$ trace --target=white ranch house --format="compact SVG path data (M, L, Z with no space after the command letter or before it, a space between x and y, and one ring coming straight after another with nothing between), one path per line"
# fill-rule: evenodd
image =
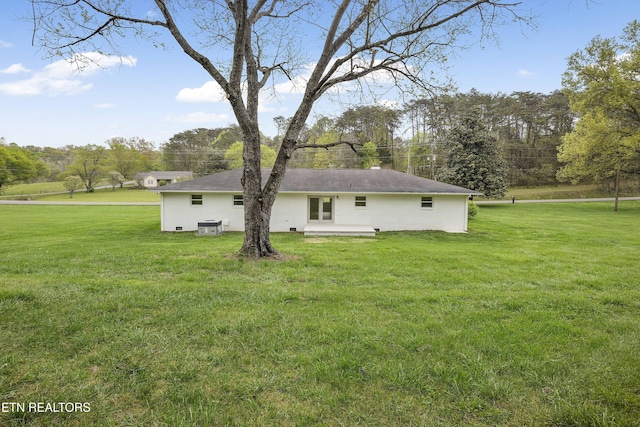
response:
M319 169L288 169L273 207L270 226L271 232L303 232L307 235L375 235L375 231L428 230L441 230L449 232L467 232L468 196L481 194L471 190L391 170ZM243 200L241 183L242 169L235 169L157 188L161 196L161 231L197 231L199 222L221 221L224 231L244 231ZM264 183L267 179L271 170L262 169Z
M134 180L138 182L142 186L146 188L154 188L165 184L169 184L177 182L180 180L187 180L193 178L193 171L152 171L150 172L142 172L138 173L134 176Z

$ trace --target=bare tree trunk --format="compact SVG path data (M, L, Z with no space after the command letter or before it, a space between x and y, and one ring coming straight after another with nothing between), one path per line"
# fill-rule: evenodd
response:
M260 165L260 134L257 126L250 122L241 122L245 141L243 147L243 160L244 170L242 180L244 204L245 238L240 253L248 257L256 258L277 255L278 251L271 245L269 232L272 208L285 175L287 166L297 146L297 140L313 106L312 98L306 97L291 120L283 139L281 147L278 153L267 182L262 187L262 175Z
M295 149L296 141L291 139L285 139L282 144L283 148L279 152L269 178L263 188L261 188L261 170L259 166L259 152L258 157L257 168L248 168L246 157L243 178L245 220L245 238L240 253L246 256L254 258L277 255L278 251L273 247L270 241L270 220L273 205L285 175L288 162Z
M272 201L264 198L262 187L262 175L260 165L260 138L259 133L250 123L246 123L243 132L245 140L243 146L243 163L244 167L242 179L243 193L245 238L240 253L245 256L253 258L267 257L278 253L271 244L269 231Z
M286 169L286 162L274 165L271 175L264 188L260 190L262 180L260 168L245 168L243 175L244 217L245 231L244 241L240 253L248 257L256 258L277 255L278 251L273 247L270 241L270 221L272 209Z
M270 211L266 210L258 198L253 197L248 204L245 198L245 232L243 245L240 251L242 255L253 258L267 257L279 254L272 245L270 241L270 231L269 227L270 217Z

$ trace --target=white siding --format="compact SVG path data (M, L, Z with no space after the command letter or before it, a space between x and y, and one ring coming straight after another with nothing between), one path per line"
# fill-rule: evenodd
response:
M152 176L147 176L142 180L144 188L153 188L158 186L158 183L156 179Z
M196 231L198 222L202 222L208 220L223 220L224 231L243 231L244 227L243 206L233 206L233 193L221 194L192 193L195 194L203 194L202 205L191 205L191 193L162 193L161 203L162 227L162 231L179 231L178 227L182 227L180 231Z
M270 230L276 232L290 231L291 228L295 228L298 231L302 231L307 222L307 195L303 194L279 193L273 207L270 225Z
M393 194L355 194L351 193L337 194L324 193L313 196L334 196L334 223L344 225L369 225L382 231L419 230L441 230L455 232L467 231L467 195ZM182 227L182 231L196 231L198 222L209 220L222 220L225 231L244 231L243 207L233 205L233 193L203 193L203 205L191 205L191 193L162 193L161 223L163 231L176 231L178 227ZM308 213L308 194L279 193L273 208L270 229L274 232L287 232L294 228L298 231L302 231L307 223ZM421 208L421 196L433 196L433 208ZM355 196L366 196L366 207L355 207Z
M379 194L340 194L336 200L335 220L336 224L370 225L382 231L421 230L439 230L455 232L462 232L467 230L467 202L468 196L464 195ZM421 196L431 196L433 200L433 208L421 208ZM366 196L366 207L355 207L355 195Z

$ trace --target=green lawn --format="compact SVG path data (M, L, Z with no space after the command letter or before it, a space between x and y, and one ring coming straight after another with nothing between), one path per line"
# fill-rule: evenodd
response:
M115 190L110 187L106 188L101 188L89 193L82 189L75 192L71 199L69 193L65 190L62 182L45 182L47 183L25 184L8 185L0 196L0 200L13 199L24 199L28 197L31 200L65 202L140 202L147 203L160 201L160 197L157 192L129 187L120 188L116 187Z
M376 238L305 238L295 233L273 235L274 244L287 256L282 259L256 262L235 258L243 237L235 232L213 237L159 232L159 206L0 206L0 402L88 402L91 412L0 412L0 425L192 426L253 425L599 426L635 426L640 418L640 202L620 202L620 212L614 214L610 203L483 205L466 235L437 232L381 233Z
M43 183L22 184L18 184L3 186L0 195L7 196L2 198L11 198L8 196L15 196L32 195L34 194L39 195L54 192L64 192L65 190L63 182L41 182Z
M127 203L132 202L156 202L160 203L160 196L157 192L139 189L124 187L126 188L117 188L114 190L110 188L104 189L98 189L91 193L81 190L74 193L73 198L69 198L69 193L65 194L45 195L36 197L35 200L44 201L71 202L123 202Z
M526 187L510 187L504 199L510 199L513 195L519 200L571 199L610 197L613 195L605 193L598 185L592 184L590 185L568 185L548 186ZM636 196L636 194L629 194L625 193L624 195Z
M562 185L543 186L525 187L509 187L507 195L503 198L509 201L513 195L519 200L539 200L562 199L574 199L593 198L614 197L613 191L607 192L601 186L594 184L589 184L571 185L566 184ZM622 184L620 194L621 197L631 197L640 195L638 183L634 181L629 181Z

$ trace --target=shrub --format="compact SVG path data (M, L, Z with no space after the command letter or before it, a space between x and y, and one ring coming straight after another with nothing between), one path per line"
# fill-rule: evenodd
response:
M479 211L479 207L472 201L469 201L468 204L468 219L472 219L473 218L477 215Z

